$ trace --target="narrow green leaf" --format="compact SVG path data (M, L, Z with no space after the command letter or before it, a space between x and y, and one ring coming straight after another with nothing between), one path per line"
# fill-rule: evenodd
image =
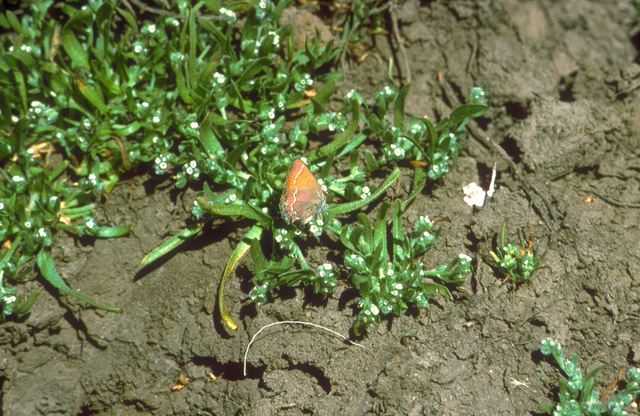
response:
M456 126L464 120L464 119L478 116L488 109L488 106L483 104L465 104L453 110L449 117L449 126L452 128Z
M200 135L199 139L203 147L207 152L209 156L214 156L218 154L223 152L223 148L218 140L215 135L211 123L211 117L207 117L200 126Z
M198 21L199 26L203 28L209 32L213 37L216 43L223 45L227 42L227 39L223 33L216 27L214 23L206 19L199 16Z
M336 81L332 79L332 81L324 85L316 94L311 100L313 104L314 109L313 111L314 115L320 115L325 105L335 91L337 87Z
M195 17L198 10L204 5L203 0L194 6L191 10L188 23L189 27L189 71L189 82L191 86L197 85L197 77L196 73L197 65L197 27Z
M257 221L260 226L266 229L270 228L271 222L271 218L253 206L246 204L240 204L236 205L232 204L209 204L201 197L197 197L196 199L199 205L205 210L216 215L230 217L240 216Z
M110 238L123 236L131 232L132 228L130 225L125 226L100 227L99 227L96 232L95 236L103 238Z
M139 27L138 27L136 19L132 14L125 10L120 8L115 8L118 12L125 20L128 24L133 30L136 35L139 31Z
M224 323L233 330L237 330L237 326L227 312L224 302L224 285L241 260L251 248L252 241L261 239L260 238L264 229L256 225L254 225L234 250L229 259L225 268L219 288L218 293L218 302L219 312Z
M18 90L20 96L20 100L23 107L24 112L28 111L27 110L27 98L26 87L23 74L21 72L15 71L14 72L14 77Z
M22 315L28 312L35 302L39 295L40 291L35 291L35 292L31 294L27 300L23 302L12 311L17 315Z
M350 100L351 108L351 119L348 124L347 127L340 137L324 146L319 149L319 153L323 155L327 155L333 152L337 152L340 147L344 146L353 136L358 126L359 121L360 117L360 105L357 99Z
M194 103L188 88L185 81L184 72L184 63L178 63L176 70L176 82L178 89L179 94L181 99L186 103L184 104L190 105Z
M12 29L19 35L24 35L24 31L18 19L14 13L10 10L7 10L5 15Z
M372 202L385 192L385 191L398 177L400 173L399 167L393 170L389 176L376 192L373 193L365 199L341 204L331 205L327 210L332 214L343 214L351 212L356 210Z
M391 203L387 201L383 201L379 208L378 214L376 219L374 233L373 244L375 248L381 247L381 252L383 256L387 257L387 226L386 215Z
M89 69L88 52L83 47L77 38L73 30L76 26L92 19L92 12L86 10L82 10L75 13L64 26L61 32L61 42L64 49L72 61L72 67L76 69L82 67Z
M272 61L269 57L262 57L253 61L249 65L244 71L240 77L237 81L237 85L241 88L244 88L246 83L247 85L249 81L253 81L259 73L267 68L271 65ZM253 84L246 86L252 89L255 88Z
M411 193L403 203L402 206L403 213L413 201L417 195L421 193L425 186L428 175L426 170L420 167L415 167L414 172Z
M45 279L60 291L85 302L99 309L107 310L107 311L120 313L122 311L118 308L103 306L95 302L86 296L69 288L56 270L53 260L43 249L38 254L36 260L39 269Z
M104 101L104 98L100 90L86 83L80 76L76 76L76 82L78 89L84 98L103 114L107 114L108 109Z
M188 239L198 233L201 228L201 224L195 224L190 225L168 240L153 250L142 259L141 266L146 266L159 258L167 254L181 245Z
M553 411L553 410L551 407L544 403L540 401L538 401L539 406L543 409L543 411L549 415L551 415Z
M404 132L405 124L405 100L410 88L410 83L403 86L395 100L394 105L394 126Z

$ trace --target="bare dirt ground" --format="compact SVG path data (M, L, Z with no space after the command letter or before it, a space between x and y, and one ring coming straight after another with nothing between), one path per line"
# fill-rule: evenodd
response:
M57 296L52 288L42 293L28 320L0 326L0 374L2 409L4 415L148 414L161 415L518 415L543 413L536 401L553 403L559 372L538 353L542 338L558 339L568 354L578 353L584 372L604 363L597 389L601 393L622 367L640 366L640 90L631 87L638 82L638 36L632 30L634 12L627 1L504 1L426 2L406 1L395 11L406 54L388 36L377 35L363 64L347 61L337 98L355 87L367 98L385 85L388 58L395 58L394 75L407 82L406 62L412 77L407 111L437 120L461 102L471 86L485 86L492 108L471 128L472 135L455 171L419 196L406 215L408 224L424 213L433 219L446 218L439 243L420 260L429 265L439 264L462 252L473 256L475 271L451 302L435 296L427 309L381 323L359 340L367 349L355 348L324 332L304 327L280 326L261 334L249 353L248 377L242 375L242 356L252 335L263 325L282 320L299 320L324 325L346 335L355 319L353 291L347 283L325 301L302 288L282 290L274 301L257 309L247 296L253 286L250 261L246 259L226 285L226 305L240 327L232 332L221 325L214 300L226 260L247 228L242 222L207 231L184 249L141 271L141 258L185 226L194 194L171 191L170 183L139 176L121 183L101 209L104 224L133 224L130 237L111 240L83 240L59 234L53 253L59 270L73 288L102 303L125 308L121 315L94 310L71 298ZM529 282L514 290L494 268L487 248L507 217L511 237L530 220L534 237L548 253L545 261ZM462 187L473 180L487 188L494 159L498 162L497 192L484 208L471 208L463 202ZM327 237L307 246L308 261L315 266L339 253ZM504 148L527 181L527 186L487 144L487 135ZM389 191L388 200L410 188L411 170L405 167L398 188ZM182 374L190 380L182 390L172 390ZM404 346L400 339L411 328L417 335ZM514 387L512 379L527 384Z

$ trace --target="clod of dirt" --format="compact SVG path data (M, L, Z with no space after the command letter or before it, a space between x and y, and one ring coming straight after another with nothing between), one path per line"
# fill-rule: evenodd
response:
M283 11L279 21L280 25L293 24L292 38L293 44L293 50L299 50L304 48L306 40L315 38L317 29L320 34L322 43L325 44L333 38L332 34L319 17L306 11L293 8L288 8Z
M509 136L513 138L522 154L523 164L528 170L546 179L555 179L580 168L596 168L606 152L610 150L617 134L625 128L612 110L596 106L585 100L571 102L538 101L532 104L529 117L511 129Z

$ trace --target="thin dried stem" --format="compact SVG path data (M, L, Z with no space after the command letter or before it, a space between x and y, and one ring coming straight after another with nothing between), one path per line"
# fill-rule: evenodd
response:
M243 363L243 373L245 377L247 374L247 357L250 347L255 340L258 335L264 330L268 328L276 325L287 324L297 324L315 327L321 329L325 330L339 337L353 345L366 349L363 345L353 342L346 337L333 330L317 324L300 321L279 321L281 322L276 322L263 326L252 338L247 346L244 356Z

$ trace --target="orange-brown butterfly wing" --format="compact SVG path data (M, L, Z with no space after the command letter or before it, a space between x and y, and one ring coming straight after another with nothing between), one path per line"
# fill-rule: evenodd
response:
M281 198L280 206L281 212L287 223L293 223L297 222L303 225L311 221L324 207L326 199L321 187L309 169L300 159L296 159L293 163L287 177L284 191Z

